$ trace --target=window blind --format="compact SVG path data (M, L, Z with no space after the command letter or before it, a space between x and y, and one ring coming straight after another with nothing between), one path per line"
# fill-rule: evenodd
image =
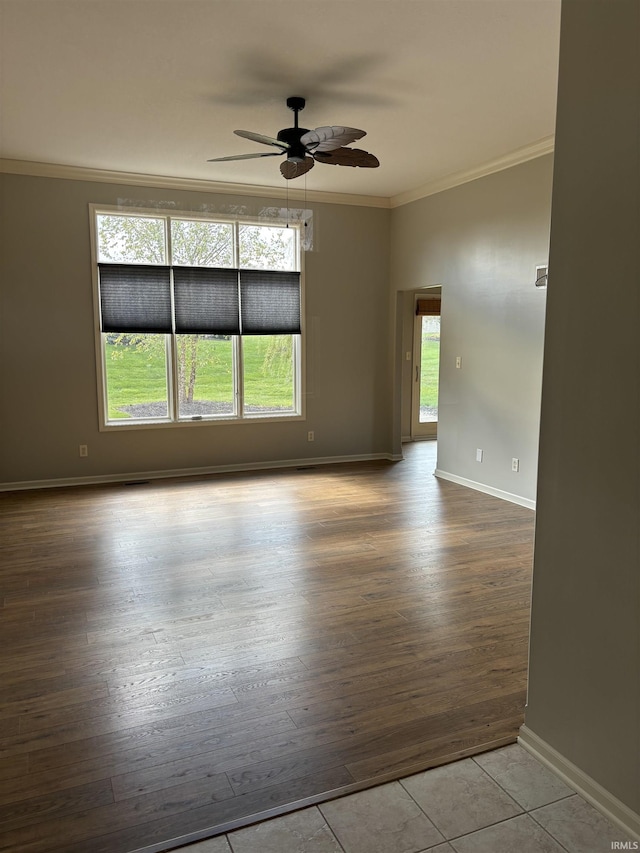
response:
M418 299L416 303L416 316L438 316L441 312L441 301L440 297L432 297L428 298Z
M99 264L100 278L101 328L103 332L143 332L169 333L172 329L170 275L169 267L159 266L108 264Z
M176 333L189 334L240 334L239 311L238 276L236 269L209 268L174 267L175 329Z
M296 272L195 267L178 267L100 263L99 267L101 322L101 332L177 333L182 334L301 334L300 301L300 274ZM172 308L171 277L173 273L173 304Z
M301 334L300 310L300 274L296 272L253 270L240 270L241 316L242 334L248 335L271 334Z

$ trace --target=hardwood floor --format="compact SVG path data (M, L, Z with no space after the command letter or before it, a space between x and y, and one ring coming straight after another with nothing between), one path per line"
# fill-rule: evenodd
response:
M0 850L15 853L124 853L157 850L240 825L255 815L274 814L299 801L316 802L339 789L353 790L514 740L523 718L534 512L433 477L435 443L407 445L402 463L374 462L180 480L0 494L0 685Z

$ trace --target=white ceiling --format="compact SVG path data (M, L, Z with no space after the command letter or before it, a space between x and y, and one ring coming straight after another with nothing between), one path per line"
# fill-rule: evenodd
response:
M380 169L357 169L319 164L305 177L308 190L390 198L482 165L550 137L554 133L560 0L1 0L0 154L1 158L181 178L283 187L278 157L226 163L206 163L207 158L270 149L232 134L236 127L272 136L294 122L284 101L293 94L308 98L299 124L311 128L329 123L364 128L368 136L353 145L374 153L381 161ZM289 183L302 188L304 177Z

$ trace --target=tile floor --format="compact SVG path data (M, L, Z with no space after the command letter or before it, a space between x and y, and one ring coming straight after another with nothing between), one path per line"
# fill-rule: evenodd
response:
M619 849L638 849L623 833L517 744L503 748L295 812L182 848L181 853L427 853L598 853Z

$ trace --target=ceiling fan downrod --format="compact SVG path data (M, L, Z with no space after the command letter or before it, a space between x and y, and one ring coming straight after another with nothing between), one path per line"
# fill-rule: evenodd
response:
M299 127L298 126L298 113L304 109L306 104L305 98L301 97L293 96L295 97L288 97L286 103L288 108L295 112L295 128Z
M295 96L287 98L286 104L288 108L295 112L294 128L288 128L280 131L277 135L277 139L288 144L290 146L287 152L287 160L296 163L300 163L304 162L306 154L306 148L300 141L301 137L309 130L298 126L298 113L305 108L306 100L302 97Z

